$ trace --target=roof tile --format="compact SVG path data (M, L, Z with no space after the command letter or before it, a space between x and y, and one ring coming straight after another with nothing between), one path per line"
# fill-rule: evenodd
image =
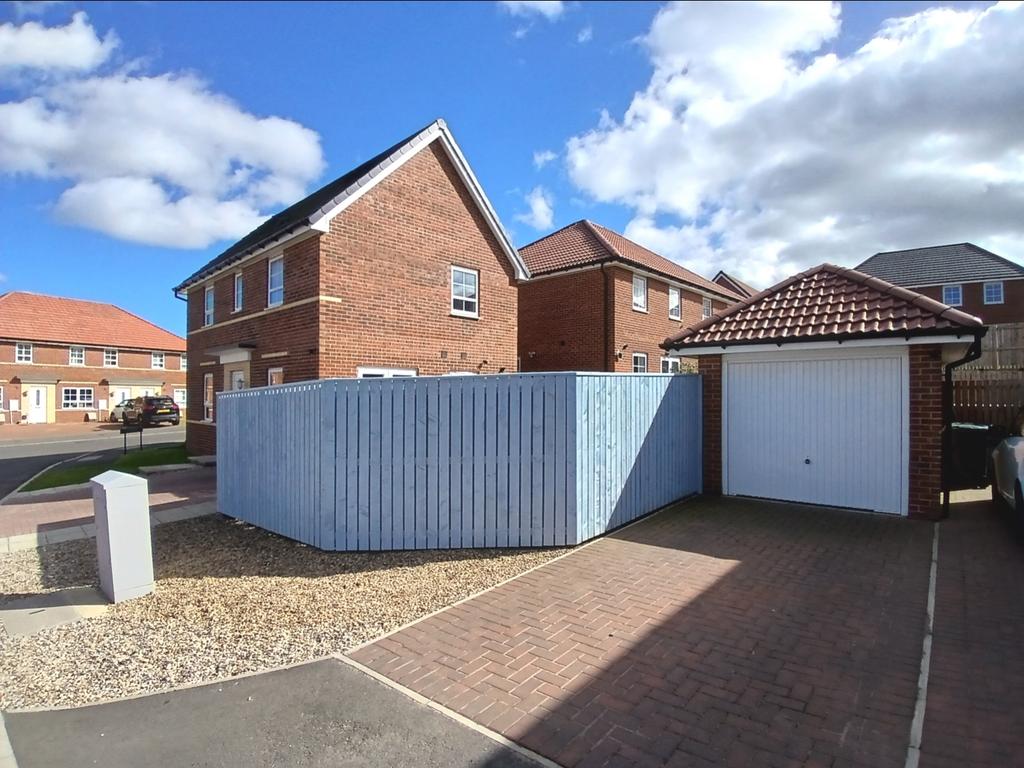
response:
M44 295L18 291L0 294L0 338L13 340L78 344L97 347L112 347L185 352L186 344L184 339L112 304Z
M976 330L983 327L980 320L925 296L853 270L825 264L790 278L666 339L663 347L680 350L751 343L807 341L829 339L846 336L866 337L890 335L912 335L937 331Z
M1024 279L1024 266L1006 259L971 243L960 243L877 253L856 267L858 271L878 277L890 283L907 287L920 287L943 284L1014 279Z

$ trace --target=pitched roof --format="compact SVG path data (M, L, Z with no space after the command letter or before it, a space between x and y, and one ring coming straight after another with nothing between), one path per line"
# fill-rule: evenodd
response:
M704 291L732 300L742 298L729 289L706 279L677 263L655 253L611 230L588 220L580 220L550 234L520 249L521 254L532 275L547 274L608 261L619 261L649 270Z
M758 293L759 291L741 280L721 269L711 281L726 287L745 298L752 296Z
M0 337L11 340L76 344L98 347L111 347L185 352L186 344L184 339L112 304L16 291L0 294Z
M742 344L785 343L859 338L894 337L978 331L984 327L979 319L920 294L854 270L824 264L792 277L666 339L662 347L681 350Z
M904 287L917 287L951 283L961 283L993 280L1024 279L1024 267L970 243L953 244L876 253L855 268L860 271Z
M384 150L296 203L274 215L176 286L176 292L205 279L256 251L310 228L323 232L328 231L329 222L345 205L373 186L393 168L437 139L441 139L443 145L470 191L480 206L483 214L520 277L528 276L522 260L501 225L494 210L453 138L445 122L439 119Z

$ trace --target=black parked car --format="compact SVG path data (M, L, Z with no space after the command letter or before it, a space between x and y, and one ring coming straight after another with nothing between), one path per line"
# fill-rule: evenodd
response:
M124 408L123 419L125 424L142 424L146 426L163 423L169 423L176 426L180 423L180 413L178 405L169 396L143 396L135 398L130 405Z

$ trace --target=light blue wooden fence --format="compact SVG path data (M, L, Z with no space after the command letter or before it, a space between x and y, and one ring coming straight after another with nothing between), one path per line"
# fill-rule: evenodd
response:
M362 550L550 546L579 543L700 490L700 379L695 376L552 373L479 376L323 380L219 394L217 400L218 507L223 513L325 550Z

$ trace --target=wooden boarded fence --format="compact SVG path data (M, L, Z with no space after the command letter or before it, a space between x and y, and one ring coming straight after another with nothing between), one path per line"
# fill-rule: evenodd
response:
M959 379L954 381L953 401L955 418L962 422L994 425L1009 428L1013 427L1017 412L1024 404L1024 375L1017 373L1002 377Z
M548 546L579 543L700 490L700 379L696 376L552 373L479 376L325 380L219 394L217 401L218 508L223 513L325 550L365 550Z

